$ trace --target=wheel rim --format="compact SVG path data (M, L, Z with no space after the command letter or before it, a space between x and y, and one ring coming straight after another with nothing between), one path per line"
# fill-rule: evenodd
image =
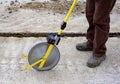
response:
M43 43L39 43L32 47L30 51L29 52L28 57L28 61L30 65L37 61L41 58L43 57L46 52L47 49L49 45L47 42L41 42ZM32 67L35 69L41 71L45 71L49 70L53 68L58 64L60 57L60 53L57 47L56 48L55 44L50 54L45 63L44 67L40 69L38 68L40 64L40 63Z

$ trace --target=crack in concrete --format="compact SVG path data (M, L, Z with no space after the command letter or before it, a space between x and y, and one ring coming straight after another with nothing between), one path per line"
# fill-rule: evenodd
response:
M51 34L56 35L57 33L58 32L51 33L45 32L47 33L26 33L22 32L18 33L12 33L8 32L10 33L0 33L0 37L17 37L21 38L24 37L47 37L48 34ZM64 33L63 32L62 37L82 37L86 36L86 33ZM109 37L120 37L120 32L115 32L113 33L109 33Z

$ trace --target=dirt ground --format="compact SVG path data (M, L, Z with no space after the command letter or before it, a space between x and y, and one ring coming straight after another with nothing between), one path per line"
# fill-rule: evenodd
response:
M11 1L7 9L7 10L11 11L15 10L16 12L19 8L28 9L36 10L39 11L37 10L42 11L40 10L48 11L52 11L54 13L66 14L69 9L69 8L71 5L72 1L70 0L71 1L63 0L57 0L52 2L46 1L48 2L39 2L35 1L31 2L21 3L20 2L16 0L17 1ZM85 8L86 2L84 1L80 1L82 0L78 1L76 6L73 12L73 13L78 15L82 13L84 14L85 12ZM113 11L113 13L115 13L120 14L120 3L116 3L115 7Z

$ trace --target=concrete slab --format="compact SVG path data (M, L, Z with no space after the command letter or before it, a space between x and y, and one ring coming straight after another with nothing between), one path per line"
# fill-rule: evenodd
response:
M89 57L90 57L92 52L81 52L76 50L75 47L75 46L77 43L85 41L85 38L81 37L77 37L71 38L65 37L61 39L60 45L58 45L61 55L61 58L59 64L52 70L51 71L39 72L32 69L27 71L24 71L23 67L25 66L24 61L22 56L24 53L28 53L29 49L36 43L40 42L45 41L46 38L12 38L14 37L6 38L0 37L0 61L0 84L119 84L120 82L119 77L120 79L120 52L119 54L120 48L120 38L115 37L113 38L109 38L108 42L107 43L108 49L107 56L108 56L105 62L100 65L102 66L92 69L94 68L89 68L86 66L86 62Z
M65 15L60 14L56 14L54 15L53 13L49 12L38 12L40 13L30 10L21 10L17 13L11 14L6 14L5 16L1 16L0 19L1 24L0 25L0 32L10 32L14 33L19 32L38 32L36 33L41 32L57 32L59 30L61 22L62 22L65 16ZM72 16L69 21L67 27L64 32L78 32L85 33L88 27L88 24L84 14L77 16ZM111 17L111 32L120 32L120 27L119 29L120 23L120 14L112 14ZM9 18L4 18L7 17Z

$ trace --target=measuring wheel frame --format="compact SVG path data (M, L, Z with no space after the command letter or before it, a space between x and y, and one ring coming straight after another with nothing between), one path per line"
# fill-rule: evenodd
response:
M49 45L51 45L46 42L43 42L39 43L33 46L30 50L28 56L28 61L30 65L39 60L43 57L46 52L48 47ZM54 46L48 58L47 58L45 63L43 67L41 68L39 68L39 63L32 67L33 68L36 70L41 71L46 71L50 70L55 67L58 63L60 59L60 53L58 48L54 45Z

